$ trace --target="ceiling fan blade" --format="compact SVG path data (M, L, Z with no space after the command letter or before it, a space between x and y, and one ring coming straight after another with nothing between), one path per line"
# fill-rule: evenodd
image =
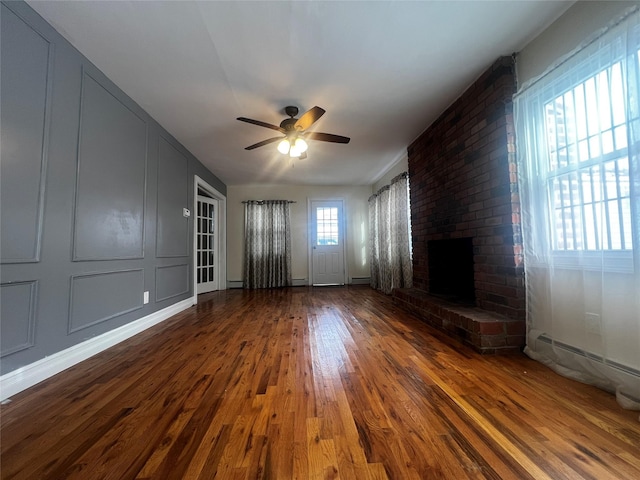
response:
M252 150L259 147L278 141L283 139L283 137L275 137L257 143L249 146L244 149L247 150Z
M325 112L325 110L317 106L315 106L303 114L297 121L294 126L297 130L305 130L318 120Z
M285 129L281 127L257 120L252 119L244 117L238 117L237 120L248 123L279 131L279 132L284 133L285 133Z
M342 136L332 134L317 132L309 132L305 134L305 139L309 139L323 141L327 142L347 144L350 142L350 138Z

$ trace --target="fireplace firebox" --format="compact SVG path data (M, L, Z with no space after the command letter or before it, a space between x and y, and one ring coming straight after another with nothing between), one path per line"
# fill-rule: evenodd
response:
M442 296L454 302L471 305L475 304L474 269L473 252L473 242L471 237L453 239L433 240L427 242L429 281L429 294Z

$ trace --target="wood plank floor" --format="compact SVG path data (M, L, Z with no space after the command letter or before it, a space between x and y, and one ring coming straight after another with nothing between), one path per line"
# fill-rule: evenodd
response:
M640 479L640 424L637 412L623 411L609 394L558 376L525 356L483 357L447 338L393 305L391 299L366 287L298 288L269 291L223 291L202 296L199 305L18 395L1 408L1 478L6 479L344 479L617 479Z

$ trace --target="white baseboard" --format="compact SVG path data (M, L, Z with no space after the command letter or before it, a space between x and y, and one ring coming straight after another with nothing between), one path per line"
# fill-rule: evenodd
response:
M30 364L0 376L0 400L4 400L62 371L155 325L194 305L194 299L191 297L161 310L105 333L75 345Z
M354 277L350 279L349 284L356 285L370 285L370 277ZM243 288L243 281L227 281L227 289L234 289ZM292 279L292 286L308 286L309 284L308 279Z
M227 288L229 289L233 289L244 288L243 285L243 281L239 280L241 281L228 281L227 284ZM292 281L292 285L290 286L307 286L308 284L307 279L293 279Z

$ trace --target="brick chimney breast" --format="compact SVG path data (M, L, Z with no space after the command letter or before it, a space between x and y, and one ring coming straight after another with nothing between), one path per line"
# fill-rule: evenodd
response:
M411 190L411 211L413 250L413 283L421 298L430 298L430 281L428 243L437 240L471 238L473 252L473 281L475 289L475 310L483 319L488 314L496 314L489 321L491 326L474 326L473 321L460 320L461 327L452 326L449 330L486 354L502 347L510 351L524 346L525 297L520 224L520 207L518 191L512 101L515 90L515 66L512 57L501 57L452 105L408 147L408 161ZM481 338L483 331L494 338ZM494 320L507 322L499 327ZM471 339L476 334L475 344Z

